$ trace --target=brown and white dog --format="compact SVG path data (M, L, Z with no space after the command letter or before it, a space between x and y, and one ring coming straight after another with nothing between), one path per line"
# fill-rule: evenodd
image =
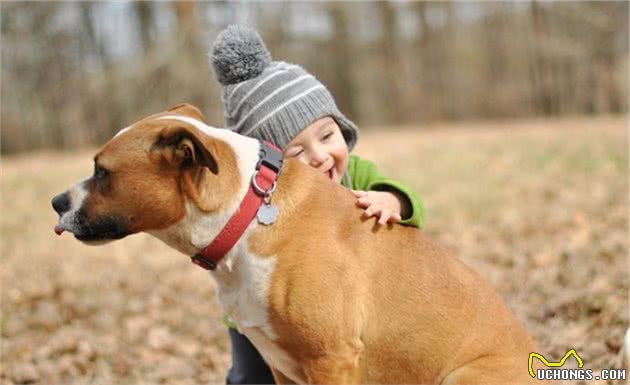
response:
M253 221L235 245L211 273L218 284L217 298L225 311L262 354L279 382L314 383L326 384L343 383L506 384L534 383L527 369L528 355L534 348L530 337L489 284L451 255L434 245L421 231L397 225L375 226L372 221L363 221L351 193L309 167L294 160L286 160L271 201L280 209L276 223L265 227ZM60 216L57 232L69 231L86 243L101 243L139 232L150 233L186 255L193 256L210 243L239 206L248 189L258 159L259 141L206 125L200 111L186 103L143 119L120 132L96 154L94 174L53 199L53 206Z

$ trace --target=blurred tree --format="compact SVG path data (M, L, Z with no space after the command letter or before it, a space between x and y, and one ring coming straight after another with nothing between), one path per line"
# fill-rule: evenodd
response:
M426 109L424 116L433 119L443 116L446 107L443 103L445 96L446 90L444 70L448 64L443 61L444 57L445 43L442 28L438 23L431 24L429 16L432 12L434 20L439 20L439 16L441 12L442 3L428 2L418 2L413 5L419 21L419 32L417 40L416 59L418 63L416 76L420 79L420 86L424 93L422 108Z
M380 40L380 56L382 64L380 73L382 74L383 93L382 98L386 102L383 108L383 117L385 121L391 124L401 124L405 118L404 113L405 109L404 102L401 98L402 89L404 85L402 62L399 56L400 48L400 37L398 33L398 26L395 7L393 3L384 1L375 2L383 29Z
M596 112L623 112L620 87L624 87L615 81L615 71L622 56L618 54L620 47L628 47L628 2L611 2L604 5L596 3L585 3L584 6L587 17L582 16L591 31L590 50L594 66L593 73L598 88L595 93L594 108Z
M137 20L137 27L141 42L141 47L145 56L148 55L152 45L152 40L151 36L154 22L154 3L147 1L139 1L131 3Z
M328 59L333 63L334 70L333 79L328 85L341 111L351 119L356 118L356 108L354 103L356 90L355 89L353 75L353 66L356 65L350 30L351 26L351 21L348 8L349 3L341 2L328 2L326 6L332 23L333 37L330 43L332 50Z
M192 51L196 46L196 38L198 31L198 24L195 15L195 2L188 0L182 0L180 1L176 1L172 3L174 7L176 16L177 25L176 30L178 39L181 44L182 41L186 48Z
M530 10L534 34L534 47L532 64L532 82L534 85L537 111L545 115L557 114L558 110L557 103L557 98L554 97L553 83L554 79L552 69L552 63L548 59L550 55L549 42L549 29L545 12L545 8L539 4L539 2L535 0L531 2Z
M104 141L121 128L139 118L181 101L200 105L213 125L223 124L218 83L211 78L206 55L210 41L228 24L242 23L258 27L275 59L299 63L323 81L334 95L341 110L359 124L395 124L448 119L483 119L565 114L626 113L628 104L628 2L421 2L290 2L268 3L179 1L175 2L1 2L0 131L3 154L47 147L65 148Z
M268 7L267 3L256 3L258 13L257 24L259 32L264 37L265 43L271 52L273 58L280 58L277 60L284 60L289 54L289 43L290 37L287 31L289 25L286 21L290 19L292 3L284 2L280 2L277 7Z

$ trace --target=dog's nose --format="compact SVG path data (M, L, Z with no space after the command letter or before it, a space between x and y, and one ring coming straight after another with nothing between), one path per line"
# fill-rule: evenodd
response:
M70 203L69 194L67 193L63 193L56 196L52 199L52 205L55 211L60 215L61 215L66 212L70 209Z

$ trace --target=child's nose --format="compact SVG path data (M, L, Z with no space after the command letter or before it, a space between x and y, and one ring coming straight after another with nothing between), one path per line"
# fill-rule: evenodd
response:
M317 151L312 153L311 158L310 165L313 167L317 168L323 164L327 158L325 153L323 152Z

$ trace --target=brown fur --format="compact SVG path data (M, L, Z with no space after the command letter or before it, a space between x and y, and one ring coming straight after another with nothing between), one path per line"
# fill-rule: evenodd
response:
M528 353L533 350L532 341L492 288L474 272L429 240L421 230L397 225L377 226L374 220L360 221L362 210L354 206L352 194L311 169L294 161L286 161L273 200L281 209L279 220L271 227L258 227L248 240L255 255L274 255L277 261L269 296L272 325L279 335L279 343L301 365L304 377L312 383L502 383L532 383L527 368Z

